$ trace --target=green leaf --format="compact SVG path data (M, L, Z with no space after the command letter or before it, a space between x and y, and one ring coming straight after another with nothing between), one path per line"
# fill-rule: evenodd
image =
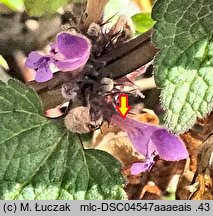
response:
M124 199L123 182L120 172L120 163L106 152L92 149L85 150L83 149L77 136L68 132L61 123L54 121L50 121L42 116L42 110L39 98L33 90L29 89L20 83L14 80L9 80L8 84L0 83L0 163L1 167L0 172L0 199L30 199L28 200L40 199L44 200L51 199Z
M154 21L151 17L151 14L149 13L139 13L135 14L135 15L131 17L134 24L135 28L137 32L141 33L145 32L151 28L152 28L155 22Z
M0 4L1 3L5 5L9 8L13 10L16 10L21 11L24 7L24 0L0 0Z
M31 16L41 16L46 13L51 13L55 12L58 8L63 6L69 1L67 0L25 0L25 6L28 12Z
M186 0L158 0L153 8L152 15L153 19L157 21L154 27L153 41L160 51L155 59L154 66L155 68L154 73L157 86L162 88L161 96L162 98L162 104L166 111L165 121L166 121L168 128L177 133L183 132L191 127L195 122L197 118L203 117L212 110L213 104L213 21L213 0L208 0L204 1L198 0L194 0L190 1Z

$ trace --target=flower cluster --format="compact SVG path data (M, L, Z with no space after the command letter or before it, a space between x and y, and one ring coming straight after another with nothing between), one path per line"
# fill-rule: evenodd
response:
M145 156L145 160L142 162L137 162L132 165L131 172L134 175L150 170L154 163L154 158L157 154L162 159L169 161L176 161L188 158L188 153L183 142L177 136L172 134L165 129L160 127L143 123L127 117L123 119L123 118L115 114L114 106L112 106L112 102L108 102L109 107L104 105L104 101L99 100L105 96L99 96L96 98L99 103L92 107L92 101L90 101L90 112L88 112L89 108L85 107L83 111L87 110L85 116L87 115L88 119L93 119L95 122L101 119L109 122L111 118L111 123L115 124L127 133L137 152ZM64 72L69 71L73 73L75 69L83 68L89 58L91 50L91 43L85 36L78 34L73 34L66 32L60 32L56 38L56 42L50 45L51 48L49 54L44 56L34 51L30 53L27 59L26 64L27 67L35 69L36 73L35 80L38 82L45 82L53 77L53 73L51 70L51 63L59 70ZM75 126L76 120L71 122L72 124L68 129L75 132L79 131L88 132L90 128L86 127L86 130L82 130L83 126L79 128L81 122L81 117L76 128ZM96 116L90 116L92 109ZM75 107L76 111L79 115L79 107ZM80 90L80 94L84 91L78 86ZM103 104L104 108L99 106L99 104ZM110 87L111 91L115 86ZM100 86L99 82L96 88ZM82 118L83 122L86 118ZM89 121L86 123L89 125Z
M31 68L35 69L36 73L35 80L38 82L45 82L51 79L53 76L50 66L52 63L59 70L64 72L68 71L72 71L79 68L83 67L86 63L88 59L90 54L91 46L89 39L83 35L77 34L73 34L66 32L60 32L56 38L56 42L50 45L51 49L48 55L44 56L34 51L30 53L26 61L25 66Z
M111 122L119 127L123 130L128 134L130 140L134 146L137 152L145 156L145 162L140 162L134 163L131 167L131 174L136 175L142 172L149 171L152 167L154 163L154 158L157 154L162 159L168 161L177 161L188 158L188 153L184 144L180 138L172 134L165 129L160 127L139 122L133 119L128 118L128 117L124 119L117 115L113 115Z

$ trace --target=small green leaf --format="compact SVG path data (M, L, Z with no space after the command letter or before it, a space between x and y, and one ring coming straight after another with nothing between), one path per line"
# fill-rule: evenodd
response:
M149 13L138 13L133 16L132 15L132 20L134 24L135 28L137 32L141 33L145 32L151 28L152 28L155 22L154 21L151 17L151 14Z
M31 16L41 16L46 13L51 13L55 12L58 8L63 6L69 1L67 0L25 0L25 6L28 12Z
M13 10L16 10L21 11L24 7L24 0L0 0L0 4L1 3L5 5L9 8Z
M165 121L168 127L173 131L179 133L183 132L190 128L195 122L197 118L203 117L212 110L213 106L213 21L213 0L200 1L194 0L190 1L186 0L158 0L155 5L152 12L153 19L157 21L154 27L153 41L160 51L155 59L154 66L154 73L157 86L162 88L161 96L162 98L162 104L166 111Z
M63 124L48 120L42 116L42 110L39 98L33 90L29 89L20 83L14 80L9 80L8 85L0 81L0 167L0 199L30 199L28 200L40 199L44 200L51 199L122 199L125 197L123 188L123 180L120 171L120 163L106 152L92 149L85 150L83 149L77 136L68 132L64 127Z

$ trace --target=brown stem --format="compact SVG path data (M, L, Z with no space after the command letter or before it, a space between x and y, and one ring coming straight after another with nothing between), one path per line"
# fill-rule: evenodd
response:
M104 9L106 5L109 1L110 0L88 0L87 3L86 12L87 16L84 21L81 27L82 30L87 30L90 24L93 23L98 23L100 21L103 14Z
M65 83L70 82L70 81L72 78L69 73L57 72L56 72L51 80L48 81L43 83L39 83L35 81L32 81L26 84L29 87L33 89L39 94L44 93L44 92L60 88L63 83Z
M102 69L101 68L100 73L104 74L104 76L110 77L114 79L117 79L124 76L133 71L139 68L147 63L153 59L157 52L157 50L151 42L151 36L152 30L150 30L145 33L123 45L115 49L111 52L99 58L98 60L106 62L106 66Z

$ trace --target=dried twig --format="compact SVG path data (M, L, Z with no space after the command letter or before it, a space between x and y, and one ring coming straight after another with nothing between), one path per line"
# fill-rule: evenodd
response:
M138 37L122 45L115 49L111 52L99 58L98 60L106 62L106 66L99 72L103 73L105 77L106 76L116 79L120 78L137 69L144 65L153 59L157 52L157 50L151 42L151 38L152 30L150 30Z
M88 0L87 3L86 12L87 16L84 21L81 27L82 30L87 30L90 24L94 22L94 23L98 23L101 19L105 6L109 1L110 0Z

